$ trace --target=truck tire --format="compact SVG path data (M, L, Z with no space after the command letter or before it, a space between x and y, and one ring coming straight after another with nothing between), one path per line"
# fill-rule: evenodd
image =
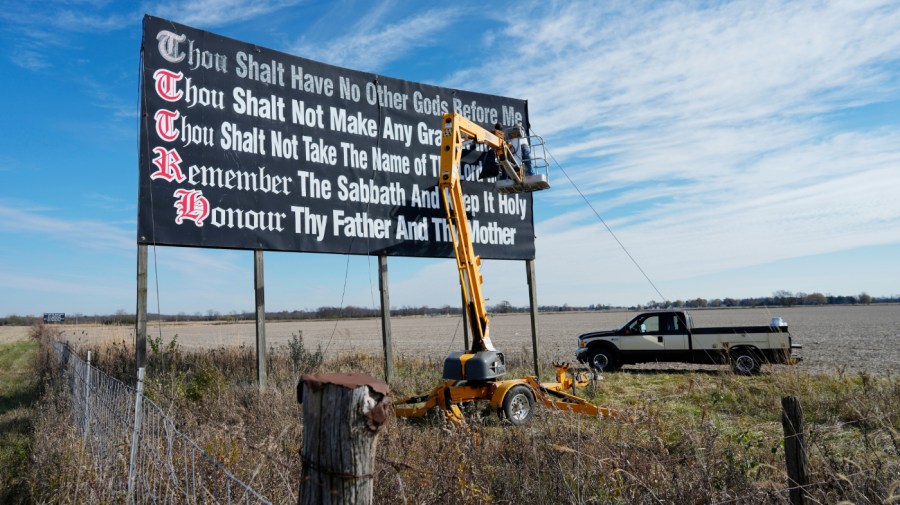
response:
M617 361L614 351L608 347L599 347L591 350L588 356L588 363L590 367L596 370L607 372L617 370L620 366Z
M732 364L734 372L741 375L753 375L759 373L761 367L761 363L758 357L749 349L738 349L732 355Z
M512 424L518 426L527 423L533 415L534 407L534 398L531 389L527 386L520 384L511 388L504 397L502 407L503 412L507 420Z

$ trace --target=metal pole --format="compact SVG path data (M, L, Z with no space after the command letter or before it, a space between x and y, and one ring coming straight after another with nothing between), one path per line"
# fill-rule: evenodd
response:
M147 292L148 246L139 244L137 258L137 295L136 310L135 347L135 355L136 367L139 368L146 366L147 350Z
M533 362L535 375L540 381L541 372L538 357L539 341L537 323L537 314L538 310L534 259L528 259L525 263L526 267L527 281L529 290L530 312L533 352Z
M379 286L381 298L381 309L382 327L384 358L384 368L385 382L390 383L393 378L393 368L392 347L389 294L387 256L379 255Z
M138 369L138 376L137 389L135 397L135 408L134 425L131 443L128 474L126 503L130 504L134 503L134 496L135 478L140 429L142 414L142 401L144 384L145 370L143 367Z
M87 351L86 373L84 391L84 402L83 437L86 442L89 430L89 401L91 377L91 359L92 355L91 351Z
M254 250L254 276L256 311L256 338L257 372L258 386L260 390L265 390L267 381L266 364L266 343L265 324L264 275L263 250Z

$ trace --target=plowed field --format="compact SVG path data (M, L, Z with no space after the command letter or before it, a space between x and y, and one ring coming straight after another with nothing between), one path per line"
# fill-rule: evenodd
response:
M795 343L803 344L801 369L823 372L845 371L900 374L900 305L867 305L775 308L693 310L692 315L696 326L765 325L775 316L782 317L788 324ZM361 319L357 320L270 322L266 325L268 347L285 347L292 335L301 333L308 347L322 346L330 357L347 352L382 353L381 319ZM463 349L463 329L460 316L392 318L392 341L395 355L431 357L441 361L449 351ZM636 313L624 311L578 312L540 314L538 320L540 357L544 360L573 360L577 334L591 330L616 328L628 321ZM186 350L244 345L255 347L255 325L252 321L231 323L156 323L152 321L148 324L148 336L168 342L177 335L179 345ZM530 318L528 314L496 315L492 320L492 334L495 347L504 351L513 362L531 363ZM85 325L62 327L64 338L93 345L115 341L133 342L133 328ZM711 368L704 366L673 364L645 364L638 368Z

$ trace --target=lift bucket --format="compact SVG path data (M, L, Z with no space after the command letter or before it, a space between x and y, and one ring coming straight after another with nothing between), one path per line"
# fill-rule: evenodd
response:
M502 194L531 192L549 189L549 165L543 138L536 135L531 135L519 141L514 140L516 147L516 165L521 168L521 173L516 173L512 178L506 174L501 174L496 183L496 190Z

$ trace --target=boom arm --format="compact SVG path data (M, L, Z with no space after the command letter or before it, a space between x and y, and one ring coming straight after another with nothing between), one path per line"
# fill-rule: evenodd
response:
M463 195L460 180L460 168L463 144L467 141L486 144L496 152L498 161L502 166L509 166L518 174L522 174L521 167L514 168L510 165L515 159L511 154L511 148L505 140L503 132L499 130L489 131L457 113L447 113L443 118L439 184L458 268L463 297L473 338L471 352L495 351L490 338L490 325L481 288L483 279L480 273L481 259L474 252L471 231L465 211Z
M534 401L538 399L549 407L596 416L618 415L613 411L599 407L563 391L587 384L587 373L568 371L568 364L554 364L557 370L557 383L538 383L538 377L508 380L498 380L506 371L506 362L502 353L493 348L490 337L490 324L481 290L480 257L475 254L471 231L465 210L460 178L463 145L470 142L485 144L495 151L498 162L508 177L501 186L498 179L497 190L506 193L535 191L550 188L545 176L525 173L528 153L521 145L521 126L517 125L508 137L515 138L518 133L520 157L501 129L489 131L456 113L443 115L439 184L458 269L463 298L473 336L472 348L462 352L453 351L444 361L443 383L433 388L427 395L408 398L393 404L396 415L403 417L422 417L437 406L452 421L461 425L464 421L461 405L475 401L486 401L513 424L522 424L530 418Z

